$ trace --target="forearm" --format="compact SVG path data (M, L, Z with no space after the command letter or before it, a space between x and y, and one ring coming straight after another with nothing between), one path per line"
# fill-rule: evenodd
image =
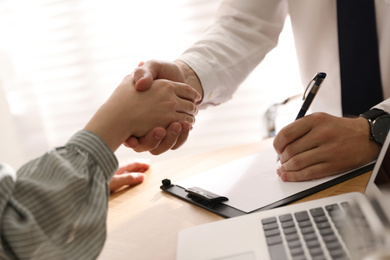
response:
M276 0L267 0L263 1L249 0L238 1L232 0L223 1L215 23L206 31L202 38L183 53L178 59L187 64L198 76L203 88L203 99L202 106L213 105L217 105L230 99L237 88L255 67L261 62L265 55L277 45L279 35L283 27L285 19L287 15L287 8L286 1Z
M128 137L132 135L131 129L123 127L125 123L123 119L118 117L118 113L114 113L116 107L111 107L116 104L106 104L108 103L102 105L102 106L95 114L84 128L86 130L92 132L100 137L107 145L114 153L124 141L125 142ZM136 124L134 121L134 125Z
M58 148L26 164L18 171L16 180L9 176L0 179L0 223L2 238L2 243L0 247L0 259L8 259L11 255L20 259L42 258L61 259L95 259L101 250L106 236L105 230L108 196L108 183L117 168L118 163L113 153L99 137L92 133L85 131L81 131L73 136L65 147ZM7 247L1 247L7 243Z
M115 90L108 99L97 111L84 128L86 130L94 133L102 139L114 153L119 147L129 136L133 135L141 118L136 116L135 110L140 104L138 99L135 99L136 95L141 95L134 89L132 77L128 75L124 79Z

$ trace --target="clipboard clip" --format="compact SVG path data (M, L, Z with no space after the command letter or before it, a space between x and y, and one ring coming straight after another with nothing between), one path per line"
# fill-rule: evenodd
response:
M198 187L193 187L186 189L173 184L171 182L169 179L164 179L160 187L162 190L167 192L178 197L186 200L195 204L203 207L209 209L217 210L218 206L227 206L221 203L228 200L228 197L221 196L205 190Z
M214 207L221 203L221 202L228 201L228 197L221 196L205 190L198 187L192 187L184 190L187 192L187 197L191 199L196 202L208 207Z

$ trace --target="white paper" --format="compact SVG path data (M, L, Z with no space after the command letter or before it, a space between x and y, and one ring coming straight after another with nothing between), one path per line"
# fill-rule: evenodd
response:
M283 199L290 196L323 183L340 176L340 174L311 181L299 182L283 182L276 173L277 166L275 150L271 147L250 156L235 160L221 166L177 182L175 184L184 188L197 187L222 196L225 196L230 200L224 203L247 213Z

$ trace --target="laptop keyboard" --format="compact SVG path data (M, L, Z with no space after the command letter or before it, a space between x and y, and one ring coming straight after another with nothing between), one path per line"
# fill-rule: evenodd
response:
M365 218L360 209L356 206L352 206L346 202L338 204L334 204L323 207L319 207L303 211L262 219L262 225L266 238L270 254L272 260L279 260L290 259L297 260L312 259L316 260L329 259L342 260L347 259L351 259L351 255L347 252L347 248L351 248L363 250L372 247L374 243L373 235ZM364 234L363 239L352 239L353 244L351 244L351 236L358 237L360 232Z

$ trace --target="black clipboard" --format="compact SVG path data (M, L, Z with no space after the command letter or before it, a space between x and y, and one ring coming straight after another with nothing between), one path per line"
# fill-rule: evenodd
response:
M223 217L228 218L249 214L257 212L282 206L293 202L345 181L372 170L375 164L376 163L372 163L365 166L318 185L297 193L293 195L272 203L266 206L257 209L248 213L235 208L223 203L224 201L228 200L228 198L209 192L198 187L193 187L188 189L172 184L169 179L162 180L162 184L160 187L163 191L168 193L183 200L208 210Z

